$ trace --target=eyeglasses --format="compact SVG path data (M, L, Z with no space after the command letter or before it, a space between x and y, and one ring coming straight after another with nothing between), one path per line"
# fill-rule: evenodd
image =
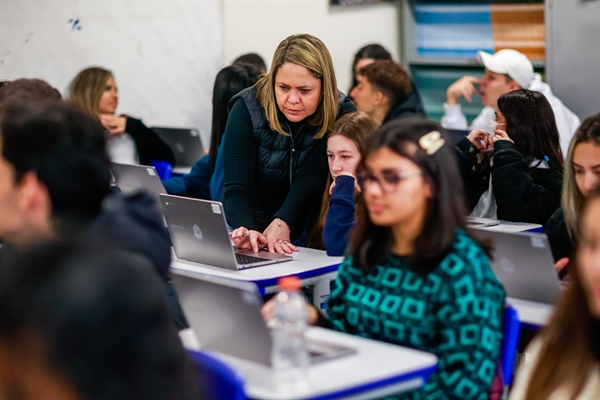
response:
M399 172L391 170L383 170L379 177L369 171L361 171L357 176L357 182L359 186L363 191L366 190L371 183L376 182L384 193L389 194L395 190L400 181L421 175L422 171Z

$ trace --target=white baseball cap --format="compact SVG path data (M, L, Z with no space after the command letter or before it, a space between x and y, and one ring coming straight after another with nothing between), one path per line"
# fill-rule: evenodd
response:
M528 88L534 77L533 65L526 55L512 49L504 49L497 52L493 55L483 51L478 51L477 56L477 60L483 64L485 68L493 72L507 75L519 84L523 88Z

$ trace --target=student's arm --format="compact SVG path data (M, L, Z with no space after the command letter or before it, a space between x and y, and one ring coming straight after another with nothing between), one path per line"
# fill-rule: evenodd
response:
M466 117L462 111L460 104L450 105L443 103L444 114L441 119L441 124L444 128L451 129L467 129L468 127Z
M296 178L283 204L275 214L273 218L278 218L284 221L288 226L290 231L294 231L298 223L304 223L301 219L307 215L308 208L310 207L314 198L322 195L327 177L329 172L326 152L327 142L324 137L323 139L318 140L312 151L300 169Z
M231 109L227 122L223 139L223 153L227 155L224 161L224 171L223 202L228 222L231 227L235 229L243 226L250 230L257 230L255 217L254 196L254 189L257 145L255 141L252 126L251 118L243 100L238 100Z
M438 368L422 389L422 398L438 398L462 400L487 398L496 369L502 335L502 323L505 295L501 285L493 276L487 265L487 273L483 266L488 263L487 258L481 253L464 255L449 269L452 273L443 275L440 290L435 296L434 305L438 330L436 334L440 342L436 349L431 349L438 357ZM461 271L461 264L465 265Z
M466 200L470 211L475 207L482 193L486 190L489 185L487 176L490 174L481 170L475 170L474 167L477 161L477 156L480 152L479 148L469 140L469 138L465 137L455 144L455 150L457 157L459 170L463 183Z
M342 256L347 248L349 238L349 234L356 224L355 215L355 200L354 196L355 190L355 177L344 175L339 175L335 181L335 186L332 193L324 227L322 235L322 239L325 245L327 255L332 256Z
M175 177L162 182L167 193L174 195L185 196L202 199L209 199L209 181L211 177L209 161L209 155L205 155L195 163L190 172L190 173L181 177Z
M358 330L356 329L356 325L347 324L348 310L346 306L346 296L350 282L350 275L348 271L352 264L352 258L346 258L338 268L338 276L333 282L330 295L327 301L327 312L329 324L328 327L340 332L352 334L359 334Z
M492 184L498 209L498 219L511 221L535 223L544 225L550 217L560 206L560 192L562 185L562 173L552 168L535 170L530 171L529 167L521 154L515 150L514 143L507 140L497 140L494 145L495 150L492 171ZM535 181L532 174L538 175L539 179Z
M165 161L175 166L175 158L173 153L169 146L153 131L144 125L141 120L126 116L126 123L125 130L133 139L137 149L139 161L141 165L151 165L151 160L158 161Z

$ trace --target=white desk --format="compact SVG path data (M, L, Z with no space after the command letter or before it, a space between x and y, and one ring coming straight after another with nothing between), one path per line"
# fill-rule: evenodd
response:
M343 257L330 257L323 251L305 248L299 248L299 252L293 254L293 261L245 269L237 271L220 268L204 264L196 263L179 259L172 253L171 269L173 273L184 271L203 277L209 276L251 282L257 285L259 292L263 295L276 292L278 279L287 276L298 276L303 286L314 285L313 302L317 308L321 307L323 302L329 294L329 283L337 277L337 271L339 264L343 261Z
M235 369L245 378L245 394L250 398L287 400L291 399L354 398L359 399L384 397L391 394L412 390L422 386L437 367L437 357L432 354L398 346L345 334L326 329L313 327L307 330L307 339L321 340L356 349L356 353L343 357L326 361L309 367L306 387L290 392L283 391L274 384L272 370L264 365L216 352L208 352L218 357Z
M505 300L518 311L518 320L526 327L537 329L541 328L547 324L554 310L554 306L550 305L523 300L509 297Z
M517 222L503 221L501 219L499 225L485 227L475 226L471 227L477 229L493 231L509 233L524 232L536 232L543 233L543 226L539 224Z

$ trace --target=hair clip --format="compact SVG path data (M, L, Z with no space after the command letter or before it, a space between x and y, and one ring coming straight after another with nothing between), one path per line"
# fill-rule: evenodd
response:
M546 162L549 162L549 157L546 155L543 156L543 157Z
M435 153L444 145L445 141L442 137L439 131L433 131L426 134L420 138L418 142L421 148L426 151L427 155L432 155Z

